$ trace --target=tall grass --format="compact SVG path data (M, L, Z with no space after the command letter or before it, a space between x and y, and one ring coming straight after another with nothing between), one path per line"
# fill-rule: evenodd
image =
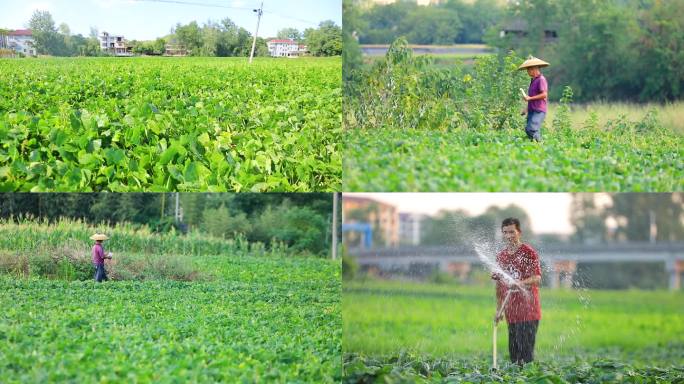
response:
M673 103L661 104L652 103L640 104L617 102L596 102L584 104L571 104L570 117L572 127L579 129L594 125L599 128L606 127L609 121L617 120L623 116L629 122L635 122L642 121L647 114L651 111L655 111L658 122L662 127L684 135L684 101L678 101ZM547 114L546 121L552 121L559 108L559 103L550 103Z
M92 225L80 220L62 218L52 222L46 220L23 217L22 218L0 219L0 249L23 253L37 252L64 247L75 249L89 250L93 242L89 237L95 233L104 233L111 239L106 242L106 249L116 252L124 252L132 254L168 254L196 256L209 254L214 255L261 255L274 253L280 255L289 252L284 245L276 242L268 250L263 243L249 242L243 237L239 236L233 239L216 238L199 232L191 232L185 235L176 232L154 233L148 227L126 223L120 223L113 226L102 225Z
M186 235L174 232L160 234L151 232L148 227L124 223L113 226L91 225L80 220L62 219L52 222L22 216L22 218L0 219L0 272L24 277L37 276L68 280L87 280L93 278L94 271L91 258L91 249L93 241L88 238L94 233L104 233L110 237L105 246L106 250L114 253L115 257L105 263L110 277L114 280L147 280L151 279L198 280L211 277L196 270L193 263L193 258L206 255L221 256L281 256L290 254L289 250L283 243L273 242L270 248L259 242L248 242L243 236L228 240L212 237L195 231Z

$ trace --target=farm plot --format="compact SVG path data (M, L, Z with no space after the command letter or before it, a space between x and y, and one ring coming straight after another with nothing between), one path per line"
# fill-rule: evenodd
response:
M383 381L388 382L449 383L529 382L544 383L629 383L684 382L684 353L682 292L644 291L561 291L541 290L542 313L535 351L535 362L521 369L508 363L507 334L505 323L499 326L498 350L500 371L491 371L492 345L492 321L495 305L493 288L390 282L344 282L342 304L344 368L344 381L350 383Z
M347 95L344 116L345 130L344 139L343 190L360 192L457 191L625 191L648 192L681 190L684 186L684 135L661 123L658 108L652 109L636 120L625 115L609 119L588 111L578 124L573 121L572 89L564 87L561 102L552 105L543 127L541 143L528 141L525 132L525 118L520 111L527 106L521 98L519 89L528 87L529 77L515 69L523 61L512 53L507 56L485 56L478 58L472 68L455 65L449 67L435 66L431 57L414 55L400 39L389 50L385 58L359 70L345 87Z
M0 191L330 191L339 189L341 182L341 61L337 59L303 59L294 61L258 60L251 66L243 59L209 58L138 58L0 60L0 69L4 75L0 88Z
M144 383L199 382L340 382L341 376L340 264L323 259L256 253L249 255L248 248L227 244L220 254L201 255L189 249L185 255L164 254L160 264L155 254L130 254L125 246L128 241L136 246L132 236L112 245L115 259L128 255L134 265L144 269L145 275L131 275L125 280L96 283L92 281L92 265L81 281L78 274L62 275L60 267L53 271L43 268L41 252L57 253L68 244L75 244L63 231L50 238L38 238L39 244L28 257L27 276L20 271L7 270L8 256L21 257L15 249L0 248L0 265L5 273L0 276L0 306L4 309L0 324L0 374L4 383L45 382L135 382ZM176 273L186 271L175 264L165 265L167 258L187 260L194 273L179 280ZM16 230L14 234L31 240L30 230L26 226L26 231ZM211 247L212 243L195 238L194 247ZM169 275L153 274L155 268L171 268ZM142 235L140 243L154 243L153 236ZM77 262L79 259L65 258L54 263ZM131 232L119 230L113 237ZM183 245L180 238L175 245Z
M545 191L622 192L675 191L684 189L684 136L664 130L641 131L626 123L615 129L547 129L542 143L529 142L523 130L512 129L484 131L461 129L446 132L426 130L409 131L390 129L348 130L345 137L344 190L350 191Z

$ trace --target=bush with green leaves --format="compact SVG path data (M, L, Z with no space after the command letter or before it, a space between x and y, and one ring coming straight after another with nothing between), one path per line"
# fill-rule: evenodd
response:
M327 230L329 223L321 215L310 208L299 206L293 206L286 202L277 207L268 206L255 221L251 238L260 242L279 242L288 247L292 251L317 255L327 251Z
M527 86L527 79L516 67L523 61L513 53L505 56L485 56L480 58L471 70L459 64L449 68L434 67L430 56L415 56L405 39L398 39L389 48L386 58L361 71L353 86L348 88L350 92L344 116L346 127L364 129L390 128L403 129L426 129L443 130L464 127L481 129L488 128L521 128L521 123L517 117L522 106L518 89Z

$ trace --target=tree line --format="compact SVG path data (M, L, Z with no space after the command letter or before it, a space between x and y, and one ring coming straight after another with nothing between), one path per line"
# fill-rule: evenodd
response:
M564 85L572 86L575 101L675 101L684 97L684 5L682 1L636 0L523 0L508 2L489 0L478 0L467 3L462 0L449 0L432 6L418 6L415 2L401 1L386 5L369 5L363 0L344 0L345 31L348 37L354 36L360 44L389 44L399 37L404 37L412 44L484 43L497 48L503 55L512 49L523 56L534 55L553 64L544 71L550 85L550 99L559 100ZM345 75L348 80L360 54L352 42Z
M176 202L174 193L55 193L45 194L9 193L0 195L0 217L5 219L29 216L49 220L55 220L62 217L84 220L93 224L106 223L112 225L125 222L147 226L156 232L177 231L199 231L226 239L243 237L250 241L260 241L269 246L273 241L287 244L293 251L317 255L327 255L331 247L332 194L320 193L293 194L289 193L242 193L238 194L184 193L179 194L179 206L182 212L182 222L176 222L175 215Z
M126 42L132 53L144 55L164 55L167 44L183 47L190 56L217 56L221 57L238 56L249 56L253 41L253 35L245 29L236 25L231 19L226 18L217 22L209 20L201 25L195 21L183 25L179 23L172 30L172 34L147 41L131 40ZM33 14L28 24L33 36L34 46L39 54L58 56L106 56L110 54L101 49L97 28L92 28L88 37L79 34L73 35L67 23L61 23L58 28L52 16L48 11L36 10ZM286 28L278 32L278 37L291 38L307 46L311 56L327 56L342 55L342 29L332 21L323 21L315 28L308 28L301 32L294 28ZM269 56L267 40L260 37L256 39L255 56Z
M371 5L364 1L358 1L353 5L358 8L357 35L360 44L389 44L399 37L405 37L411 44L453 44L482 43L486 31L500 22L504 14L504 9L497 0L478 0L466 3L460 0L449 0L436 5L424 6L419 5L414 1L399 1L389 4L375 4Z
M613 194L573 193L570 211L570 222L574 231L568 236L546 233L534 233L531 226L532 220L524 208L514 204L505 207L491 206L480 215L472 215L464 210L442 210L435 214L424 218L421 224L420 244L425 246L458 245L480 242L493 243L497 237L501 222L504 218L515 217L520 220L524 238L534 243L550 243L567 242L590 243L631 242L647 242L653 240L659 242L673 242L684 241L684 193L619 193ZM353 210L347 213L346 219L355 222L367 222L371 212L379 208L372 204L365 208ZM385 244L384 232L380 229L380 217L370 223L373 228L373 244Z

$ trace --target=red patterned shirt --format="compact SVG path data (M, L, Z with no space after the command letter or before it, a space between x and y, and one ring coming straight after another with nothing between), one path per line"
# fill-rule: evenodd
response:
M522 244L515 253L511 254L506 248L498 254L496 260L498 265L507 273L516 280L523 280L536 275L541 276L541 269L539 257L534 249L530 246L526 244ZM528 288L529 295L522 292L512 292L505 309L505 315L508 323L514 323L538 320L541 320L541 309L538 286L535 285ZM503 301L508 290L504 280L497 280L496 293L499 300Z

